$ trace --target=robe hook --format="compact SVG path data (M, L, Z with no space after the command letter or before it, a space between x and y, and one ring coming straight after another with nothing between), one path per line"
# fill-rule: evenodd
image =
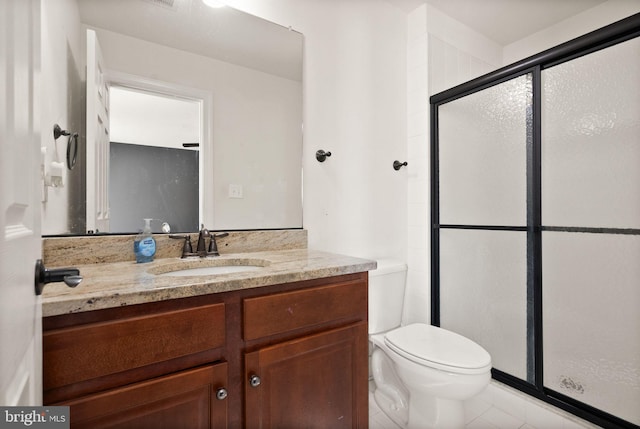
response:
M393 166L394 170L398 171L399 170L404 166L406 166L409 164L405 161L406 162L401 162L397 160L393 162Z
M327 151L326 153L324 150L318 150L316 153L316 158L319 162L323 162L327 159L326 158L331 156L331 152Z

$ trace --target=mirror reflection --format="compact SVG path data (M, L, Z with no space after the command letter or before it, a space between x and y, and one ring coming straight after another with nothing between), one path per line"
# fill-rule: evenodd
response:
M202 222L211 230L302 228L301 174L302 136L302 34L227 7L212 10L199 0L64 0L55 6L43 4L43 56L66 50L66 60L47 59L57 67L66 69L63 78L52 73L49 79L66 87L67 107L58 121L80 135L77 164L73 170L66 170L62 186L46 187L43 196L43 235L138 232L145 218L151 218L154 233L170 226L172 232L195 231ZM64 153L66 142L43 139L43 170ZM55 20L61 14L79 19L62 26Z
M152 230L161 230L163 225L175 232L197 231L199 224L199 145L201 123L199 103L194 100L174 98L132 89L112 86L110 92L109 204L110 212L109 226L111 231L135 231L146 213L153 213ZM133 175L137 177L136 186L131 186L129 178Z

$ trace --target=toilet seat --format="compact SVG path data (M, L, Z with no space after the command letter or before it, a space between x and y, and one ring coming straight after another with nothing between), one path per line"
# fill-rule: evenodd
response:
M462 374L479 374L489 371L491 367L491 358L488 352L478 344L465 337L438 327L417 323L395 329L384 335L384 342L389 348L400 355L416 363L444 371Z

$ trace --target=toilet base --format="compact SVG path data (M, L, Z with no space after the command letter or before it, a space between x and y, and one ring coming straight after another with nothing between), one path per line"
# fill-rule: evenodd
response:
M410 399L409 416L407 428L410 429L464 429L464 410L462 401L444 399L426 395L422 395L412 392Z
M397 376L391 362L380 349L375 349L371 359L374 380L376 387L374 394L374 399L383 412L401 427L406 428L409 416L409 393Z
M410 401L409 407L404 407L380 389L376 389L374 396L376 402L386 415L400 427L408 429L464 429L464 411L463 402L431 397L418 397L414 394Z
M451 400L439 398L426 393L410 392L400 380L391 361L381 349L376 348L372 355L372 370L376 388L374 395L375 400L383 412L402 428L413 429L464 429L464 415L463 402L458 400Z

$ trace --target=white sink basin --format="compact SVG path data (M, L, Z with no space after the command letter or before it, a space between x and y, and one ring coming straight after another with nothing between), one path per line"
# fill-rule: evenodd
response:
M186 259L168 262L150 269L149 273L160 276L186 277L189 276L209 276L236 273L255 271L262 269L270 265L270 261L262 259L252 258L205 258L201 259Z
M229 265L227 266L217 266L194 268L172 271L165 273L159 275L162 276L207 276L212 275L233 273L259 270L263 268L262 266L258 266L248 265L244 266L236 265Z

